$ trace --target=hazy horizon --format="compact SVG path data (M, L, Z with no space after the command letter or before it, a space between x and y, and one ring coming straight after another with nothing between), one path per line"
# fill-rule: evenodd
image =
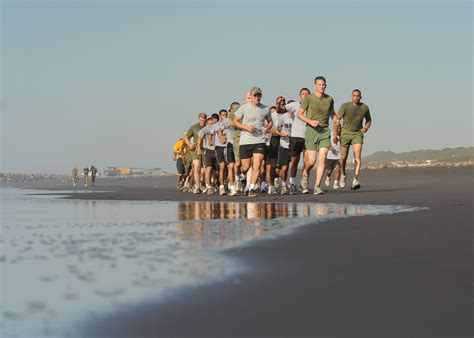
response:
M440 149L473 146L472 91L472 1L408 2L385 1L287 2L266 2L238 3L145 1L141 2L21 2L3 0L1 4L1 154L0 171L9 172L69 174L73 166L95 165L102 172L107 166L124 166L173 170L172 147L184 131L195 122L198 111L213 113L228 107L232 101L241 101L244 91L255 85L263 89L263 103L270 106L278 95L297 100L300 87L312 88L315 75L324 75L328 81L327 93L334 97L336 110L350 99L351 89L359 88L371 111L374 125L366 136L363 157L378 151L404 152L425 149Z

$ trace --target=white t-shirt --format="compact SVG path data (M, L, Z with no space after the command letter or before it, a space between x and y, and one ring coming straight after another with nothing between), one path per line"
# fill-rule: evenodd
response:
M251 103L247 103L240 106L238 110L234 113L236 117L240 118L240 123L248 126L253 125L255 126L255 130L251 133L246 130L241 130L240 145L264 143L267 142L263 131L264 127L264 122L265 120L269 122L271 121L271 115L269 111L265 105L261 104L257 106L253 106Z
M288 103L285 107L286 110L292 113L293 124L292 127L291 133L291 137L294 137L305 138L306 126L306 122L303 121L297 117L297 113L300 107L300 103L297 102Z
M204 135L203 136L203 146L205 149L214 150L215 150L216 139L216 135L214 130L213 127L215 125L207 125L201 129L198 134ZM211 134L212 135L214 140L214 144L210 145L209 144L208 139L209 135L207 134Z
M289 113L284 113L286 114L282 114L279 120L278 128L281 133L287 133L291 134L292 129L292 125L294 122L291 114ZM280 146L283 148L288 149L289 147L290 140L290 136L286 137L280 137Z
M220 129L223 130L223 121L222 121L215 123L212 127L212 131L214 134L215 140L214 138L215 146L224 147L228 144L227 143L223 144L220 139L219 135L219 131Z
M331 132L331 146L327 154L327 159L334 160L340 160L341 158L341 141L339 135L338 137L339 141L337 144L337 145L333 143L333 132Z

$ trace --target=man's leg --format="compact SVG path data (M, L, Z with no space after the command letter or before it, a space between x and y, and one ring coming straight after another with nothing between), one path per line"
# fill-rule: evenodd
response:
M264 154L258 153L254 153L253 156L252 164L252 168L251 185L252 183L254 187L256 186L257 182L260 172L261 165L264 158Z
M193 192L195 193L195 194L200 192L199 189L200 184L201 180L200 181L201 175L201 160L199 159L194 159L193 162L194 179L195 187Z
M317 173L316 177L315 186L319 187L325 171L325 164L327 156L328 148L324 147L323 147L319 149L319 163L317 169Z
M341 165L341 169L342 173L340 183L340 187L343 188L345 187L346 183L346 164L348 156L349 148L349 146L341 146L341 162L340 160Z
M354 163L354 178L351 187L352 190L355 190L360 189L360 184L358 180L360 172L361 166L361 162L362 144L353 144L352 146L353 148L355 165Z

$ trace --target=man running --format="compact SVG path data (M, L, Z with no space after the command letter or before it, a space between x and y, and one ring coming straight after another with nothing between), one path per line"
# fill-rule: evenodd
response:
M195 186L193 192L195 194L200 194L200 182L201 160L201 156L198 155L196 151L198 138L198 132L205 126L207 117L205 113L201 112L198 116L198 122L189 128L188 131L183 133L183 139L191 153L192 163L193 167L194 179ZM190 142L190 139L193 139L193 143Z
M302 88L299 93L300 98L300 102L295 102L289 103L285 106L286 110L292 113L292 117L293 121L291 131L289 149L291 159L290 174L289 182L290 186L290 194L294 194L297 192L296 185L296 178L298 165L300 160L300 156L303 151L303 168L305 161L304 157L305 145L305 139L306 123L297 117L297 113L302 101L310 94L310 90L306 88Z
M325 183L326 187L330 187L330 176L335 169L335 180L332 188L336 190L340 188L339 184L341 175L341 167L340 163L341 157L341 148L340 135L341 129L340 124L336 122L333 131L331 135L331 146L329 149L325 165L327 171L326 174L326 178Z
M352 92L352 101L344 103L339 110L336 119L343 119L343 122L341 134L341 161L342 173L340 185L341 187L345 187L346 183L346 165L349 148L352 144L355 164L354 169L354 176L351 188L353 190L361 189L360 188L359 176L361 167L361 159L363 140L372 123L369 107L360 101L362 97L360 89L354 89ZM365 124L362 126L363 121L365 118Z
M205 167L205 182L206 186L205 190L209 196L215 193L214 188L211 184L211 176L216 162L215 141L216 137L213 125L219 121L219 114L212 114L206 126L201 129L198 133L197 152L198 155L203 155L204 159ZM203 154L203 152L203 146L205 150Z
M309 193L308 184L310 171L314 166L319 153L319 159L314 190L314 195L325 194L320 186L321 181L324 174L326 157L330 144L329 117L333 118L335 114L334 107L334 102L333 98L325 93L326 87L326 79L322 76L317 76L314 81L315 92L314 95L308 95L302 102L297 114L298 118L305 122L307 126L305 134L306 160L300 185L302 193ZM306 110L306 116L304 113Z
M219 191L220 196L225 194L224 178L225 168L227 165L227 176L228 188L230 192L229 195L233 196L237 195L237 192L234 179L239 177L234 177L234 170L235 158L232 141L233 141L235 130L231 123L231 121L228 117L228 112L224 110L219 111L220 118L220 122L214 125L214 129L216 132L216 157L219 164L219 180L220 184ZM237 103L237 105L241 105Z
M286 112L280 117L279 122L277 129L280 137L280 141L278 157L279 173L281 180L281 194L283 195L288 193L287 182L287 177L288 165L290 162L290 136L292 128L293 120L291 112Z
M184 142L183 138L180 138L175 144L173 148L173 160L176 161L176 166L178 174L177 190L178 189L179 191L184 183L183 179L185 174L184 155L184 150L183 148Z
M273 126L270 113L265 105L261 104L262 93L261 89L257 87L253 87L250 92L251 98L250 102L243 105L237 110L233 121L235 126L242 130L240 138L240 147L241 169L244 174L251 168L251 183L248 196L253 197L257 196L257 180L259 175L261 164L264 159L265 151L265 137L264 133L268 133ZM264 121L268 121L268 125L264 128Z

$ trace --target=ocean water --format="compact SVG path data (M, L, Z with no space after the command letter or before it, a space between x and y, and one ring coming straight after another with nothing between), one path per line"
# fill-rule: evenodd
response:
M177 288L199 285L235 275L245 268L238 260L222 254L225 249L245 245L253 245L259 240L267 240L287 234L302 225L316 226L321 222L337 218L416 211L415 207L386 205L358 205L327 203L265 203L101 201L67 200L56 196L34 195L37 191L0 188L1 216L0 249L0 304L0 337L78 337L82 323L127 306L133 306L172 295Z

